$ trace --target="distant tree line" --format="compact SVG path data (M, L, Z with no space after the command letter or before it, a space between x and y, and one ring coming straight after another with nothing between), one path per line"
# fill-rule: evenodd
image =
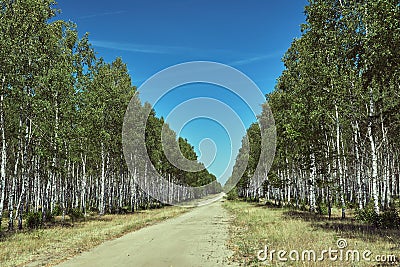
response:
M57 211L63 215L72 210L83 212L94 211L101 214L150 208L162 204L150 196L152 183L144 190L135 183L134 176L145 178L149 166L143 166L139 160L135 173L129 172L124 159L121 134L125 111L131 98L137 102L137 117L141 116L148 107L142 106L126 66L120 58L109 64L97 56L89 41L87 34L79 38L76 24L55 19L57 12L54 0L0 0L0 133L1 137L0 176L0 227L6 213L9 231L15 229L13 220L17 220L18 228L22 229L24 213L33 212L40 213L44 222ZM153 109L148 119L146 135L146 147L156 169L172 183L197 186L215 182L216 178L206 170L195 173L182 171L171 165L163 155L160 139L162 126L168 127L162 118L157 118ZM169 130L174 141L178 141L183 155L189 159L198 160L193 148L185 139L177 138L173 131ZM183 195L181 199L188 199L196 196ZM216 182L215 191L221 190ZM172 187L168 194L175 194Z
M250 151L249 165L236 188L238 196L254 199L262 197L297 206L306 205L311 211L315 211L322 205L330 209L334 204L342 208L342 217L345 217L346 208L353 207L363 211L370 207L376 215L388 209L400 195L400 134L400 2L396 0L335 0L311 1L305 8L306 22L301 26L302 36L293 42L283 58L285 69L279 78L275 90L267 96L267 102L271 109L275 118L277 134L277 146L275 160L263 186L256 188L249 183L249 177L254 174L260 151L260 127L256 124L252 125L247 132L251 149L242 148L243 152ZM235 166L242 164L243 158L240 152Z

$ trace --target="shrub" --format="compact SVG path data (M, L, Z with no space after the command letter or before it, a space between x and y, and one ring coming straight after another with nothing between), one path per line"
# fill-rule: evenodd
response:
M53 208L52 215L53 216L61 216L62 214L62 210L60 206L58 205L57 205Z
M374 210L373 205L369 204L363 209L361 210L356 210L356 219L363 222L374 225L377 227L382 228L399 228L400 226L400 218L398 212L395 207L390 208L390 209L383 212L378 215Z
M30 229L36 229L41 228L43 224L42 217L42 212L38 211L40 212L29 212L27 213L25 219L26 217L26 226Z
M74 221L78 219L84 218L84 214L82 212L79 208L73 208L69 210L68 214L71 218L73 222Z
M399 228L400 226L400 218L398 213L396 209L395 208L391 208L388 210L383 212L378 216L379 220L378 223L379 227L386 228Z
M283 207L290 209L291 210L296 210L296 204L292 202L290 202L288 203Z
M280 203L277 204L270 200L266 200L264 204L266 207L271 208L282 208L282 205L278 204Z
M378 215L374 210L373 205L368 204L364 209L357 209L355 212L355 218L359 221L365 222L370 224L377 225L378 219Z
M99 213L99 211L98 207L93 206L89 206L87 209L88 212L95 213Z
M238 199L238 195L237 190L238 189L234 188L228 192L227 195L227 200L236 200Z
M9 211L5 210L3 212L3 218L9 218Z
M346 204L346 208L351 209L356 209L358 206L358 204L354 202L347 202Z
M316 200L316 212L320 215L328 215L328 209L326 204L323 200L321 196L318 196Z
M118 209L118 213L121 214L126 214L130 212L131 210L131 206L129 205L127 206L119 207Z
M319 203L316 209L317 213L320 215L328 215L328 208L326 204L324 203Z
M49 211L47 212L46 213L45 221L42 222L55 222L55 218L54 214ZM42 217L43 219L43 216Z
M302 202L299 209L302 211L308 211L308 209L305 203L303 202Z

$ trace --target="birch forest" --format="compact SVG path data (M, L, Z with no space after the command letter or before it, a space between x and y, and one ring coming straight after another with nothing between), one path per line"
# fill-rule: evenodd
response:
M266 199L281 205L287 205L316 212L325 212L330 214L333 206L340 208L344 219L349 208L355 209L359 214L371 214L375 217L393 210L398 221L398 214L392 209L400 194L400 134L400 4L398 0L331 0L317 1L311 0L305 8L306 22L301 26L302 36L293 41L283 58L285 68L278 80L275 90L267 96L267 103L271 108L275 120L277 135L277 145L275 158L266 180L261 187L256 187L249 183L251 175L266 175L255 172L260 153L260 128L257 123L248 128L249 148L243 147L237 158L233 176L238 175L235 171L242 164L244 151L250 152L248 165L236 188L237 195L252 200ZM260 116L260 126L264 116Z
M64 216L73 212L84 214L94 212L100 215L107 213L134 212L139 209L147 209L163 206L160 202L150 197L152 185L148 183L146 188L139 188L134 178L141 177L145 179L150 166L137 161L134 173L128 171L123 153L121 134L125 111L132 98L137 104L135 113L138 117L151 107L141 104L138 94L125 65L120 57L109 64L98 56L90 43L88 34L81 36L73 23L56 19L57 11L54 0L0 0L0 133L1 137L0 196L0 226L11 231L17 228L22 230L24 218L30 214L37 214L44 223L56 215ZM215 192L221 189L214 176L206 170L194 173L183 172L170 164L162 152L161 139L161 128L166 127L174 140L178 141L182 154L189 159L197 160L197 156L189 142L177 136L152 109L146 125L146 146L153 165L161 174L175 184L199 186L215 182ZM167 192L174 195L174 186ZM194 197L182 195L182 200ZM388 146L391 140L388 132Z

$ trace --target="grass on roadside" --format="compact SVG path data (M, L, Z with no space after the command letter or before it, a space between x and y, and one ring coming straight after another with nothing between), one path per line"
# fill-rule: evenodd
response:
M335 211L331 220L323 216L313 215L307 212L267 207L261 204L236 201L226 201L224 205L234 218L230 231L231 238L230 247L234 252L233 261L250 266L298 266L398 266L400 257L400 230L391 230L379 229L357 222L349 215L350 219L340 220L340 210ZM336 260L331 260L328 253L324 253L324 261L318 261L324 249L329 250L330 246L334 250L338 250L338 254L332 253L333 259L337 256ZM377 262L375 256L382 256L381 259L393 255L397 258L395 263ZM261 261L256 257L260 250L264 250L267 245L267 261ZM316 261L308 260L308 250L316 251ZM372 261L368 262L362 259L362 253L368 250L372 252L371 256L365 256ZM348 243L345 248L339 249L337 241L343 239ZM357 250L360 254L360 261L353 260L352 250ZM279 260L278 255L279 250L283 250L287 253L280 258L287 258L286 262ZM273 255L272 263L269 256L272 250L277 250ZM299 251L299 261L295 260L298 255L293 250ZM343 252L342 261L339 259L341 249ZM261 253L259 257L264 258L266 253ZM302 252L306 253L303 261Z
M119 237L125 234L181 214L187 211L188 209L172 206L159 209L147 210L136 212L138 213L123 215L108 215L92 218L88 220L74 223L74 227L63 227L59 226L52 228L22 232L11 235L0 241L0 264L2 267L15 266L24 266L30 262L35 266L50 265L56 264L83 251L89 250L105 241Z

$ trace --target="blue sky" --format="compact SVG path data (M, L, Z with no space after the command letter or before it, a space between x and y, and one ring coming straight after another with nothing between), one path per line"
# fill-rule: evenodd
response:
M110 62L120 56L127 65L134 85L138 86L158 72L173 65L190 61L211 61L226 64L238 69L254 81L264 94L272 91L279 76L283 69L281 58L294 38L300 36L300 25L305 19L303 11L307 1L303 0L283 0L279 1L265 0L161 0L133 1L123 0L105 1L59 0L57 7L63 11L58 17L65 20L71 20L77 24L80 34L90 32L90 40L99 56ZM205 152L215 153L215 161L208 168L223 182L230 176L229 164L234 161L241 138L237 133L228 133L226 127L217 121L203 118L190 121L182 128L179 116L167 121L175 131L183 130L179 134L188 139L198 153L201 140L212 139L216 147L216 153L209 142L203 142ZM255 117L242 100L227 90L214 85L200 84L184 85L172 91L155 105L156 114L165 118L180 104L195 97L207 97L217 99L234 109L246 127L255 121ZM142 101L146 101L146 92L140 92ZM225 111L216 107L213 111L217 114Z

